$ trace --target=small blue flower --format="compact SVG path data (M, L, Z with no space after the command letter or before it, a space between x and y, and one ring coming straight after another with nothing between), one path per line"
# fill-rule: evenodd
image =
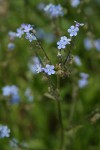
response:
M61 41L61 40L57 42L58 48L59 49L65 49L66 47L65 41Z
M76 7L80 4L80 0L71 0L71 3L72 7Z
M69 32L71 37L73 36L76 36L78 31L79 31L79 28L75 26L71 26L68 30L68 34Z
M15 48L15 44L13 43L9 43L8 46L8 50L13 50Z
M80 79L78 82L79 87L81 88L85 87L88 83L88 80L86 79Z
M81 60L80 60L79 56L75 56L74 59L75 64L79 66L83 65L82 64Z
M44 68L40 65L42 64L36 64L32 66L33 72L38 73L42 72Z
M10 136L9 133L10 135L10 130L7 126L1 125L0 126L0 138L9 137Z
M87 49L85 50L89 50L93 48L93 40L92 39L87 37L87 38L84 39L84 47Z
M11 40L14 40L16 36L16 33L12 31L10 31L9 30L8 35Z
M16 85L8 86L9 85L5 86L2 88L3 95L5 96L9 96L18 95L18 87L14 86Z
M21 38L24 33L23 29L22 28L18 28L17 30L16 37L17 37Z
M80 77L84 79L87 79L89 76L89 74L82 72L81 74L80 72Z
M62 36L60 41L61 41L65 44L70 44L71 39L67 38L66 36Z
M29 31L33 30L32 26L29 24L28 25L24 25L24 32L29 33Z
M13 104L18 104L20 101L20 96L18 95L12 95L11 100L10 98L10 103Z
M85 87L88 83L88 80L89 74L85 73L81 72L83 73L80 73L80 77L82 78L78 81L78 86L81 88Z
M3 87L2 90L4 96L9 96L11 92L10 86L6 85L8 86Z
M25 38L29 40L31 42L34 40L36 40L36 37L31 33L26 33L26 37Z
M62 16L64 14L63 11L63 10L60 4L56 5L51 4L47 5L44 9L45 12L50 15L51 18L55 18L59 16Z
M53 65L50 65L48 63L44 69L44 72L48 74L48 75L55 74L54 67Z
M94 41L94 45L97 51L100 51L100 39L98 39Z

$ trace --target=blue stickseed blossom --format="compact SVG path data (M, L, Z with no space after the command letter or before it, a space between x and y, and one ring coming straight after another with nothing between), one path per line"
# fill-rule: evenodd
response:
M10 135L10 129L5 125L0 125L0 138L9 137Z
M33 31L33 27L29 24L25 25L24 26L24 32L29 33L32 29Z
M84 73L80 73L80 77L82 78L78 81L78 84L79 88L83 88L88 84L88 80L89 74Z
M57 42L58 48L59 49L65 49L66 47L66 46L65 42L64 42L60 40L60 41Z
M48 63L44 69L44 72L49 75L54 74L55 74L54 67L53 65L50 65Z
M10 104L18 104L20 101L20 96L18 95L12 95L12 96L10 100Z
M88 50L92 49L93 47L93 40L92 39L87 37L88 38L85 38L83 42L84 44L85 49Z
M60 40L60 41L57 42L58 48L58 49L62 49L66 48L66 45L69 44L70 44L71 39L69 39L65 36L62 36Z
M18 87L14 85L10 86L8 85L6 86L5 86L2 88L3 96L9 96L18 95Z
M94 41L94 45L97 51L100 51L100 39L98 39Z
M72 25L68 30L68 34L69 32L71 37L73 36L76 36L78 31L79 31L79 28L75 26Z
M86 79L89 77L89 74L85 73L81 72L83 73L80 73L80 77Z
M66 36L62 36L61 39L62 42L66 44L70 44L71 39L67 38Z
M26 37L25 38L29 40L31 42L34 40L36 40L36 37L31 33L26 33Z
M77 66L81 66L82 64L81 60L80 60L79 56L74 56L74 61Z
M36 72L37 68L37 66L40 66L40 62L38 57L33 57L31 60L30 64L29 62L28 65L29 69L32 73L37 74L37 70Z
M17 37L21 38L24 33L23 29L21 27L17 29L16 36Z
M70 0L71 4L72 7L76 7L80 4L80 0L72 0L71 1Z
M10 31L9 30L8 35L10 39L10 40L14 40L16 36L16 33L12 31Z
M13 50L15 48L15 44L13 43L9 43L8 46L8 50Z
M44 69L41 64L36 64L32 66L33 72L38 73L42 72Z
M60 4L56 5L50 4L48 5L44 8L44 10L45 12L50 15L51 18L55 18L59 16L63 16L64 13L62 8Z

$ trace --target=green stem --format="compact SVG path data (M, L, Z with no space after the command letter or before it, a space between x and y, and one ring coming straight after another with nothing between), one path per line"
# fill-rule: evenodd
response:
M58 115L60 127L60 145L59 150L63 150L64 142L64 132L62 119L61 106L60 99L59 98L59 94L56 99L58 112ZM60 79L57 75L57 89L59 92L60 84Z
M45 56L49 62L51 64L52 64L49 58L41 44L36 35L34 34L36 38L38 44L43 52Z

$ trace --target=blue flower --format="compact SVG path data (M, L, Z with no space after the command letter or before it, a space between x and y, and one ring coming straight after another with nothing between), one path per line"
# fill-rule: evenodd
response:
M58 49L62 49L66 48L66 46L65 42L64 42L60 40L60 41L57 42L58 48Z
M90 38L85 38L84 41L84 47L87 49L85 50L89 50L93 48L93 40Z
M14 40L16 36L16 33L12 31L10 31L9 30L8 35L11 40Z
M48 75L55 74L54 67L53 65L50 65L48 63L44 69L44 72L48 74Z
M18 104L20 101L20 96L18 95L13 95L10 100L10 103L13 104Z
M5 96L9 96L18 95L18 88L14 85L10 86L6 85L8 86L4 86L2 89L3 95Z
M23 29L22 28L18 28L17 31L16 36L20 38L21 38L24 33Z
M97 51L100 51L100 39L98 39L94 41L94 45Z
M56 5L50 4L48 5L44 8L44 10L45 12L51 16L49 17L55 18L59 16L62 16L63 14L63 10L60 4Z
M10 130L7 126L1 125L0 126L0 138L9 137L10 136L9 133L10 135Z
M42 68L41 64L36 64L32 66L33 72L39 73L43 71L44 68Z
M8 46L8 50L13 50L15 48L15 44L13 43L9 43Z
M75 56L74 59L75 64L79 66L83 65L82 64L81 60L80 60L79 56Z
M73 36L76 36L78 31L79 31L79 28L75 26L71 26L68 30L68 34L69 32L71 37Z
M80 0L71 0L71 3L72 7L76 7L80 4Z
M60 41L61 41L66 44L70 44L71 39L67 38L66 36L62 36Z
M28 25L24 25L24 32L29 33L29 31L33 30L32 26L29 24Z
M25 38L29 40L31 42L34 40L36 40L36 37L31 33L26 33L26 37Z
M69 39L65 36L61 37L60 41L57 42L58 48L58 49L62 49L66 48L66 45L69 44L70 44L71 39Z
M82 78L78 81L78 86L81 88L85 87L88 83L88 80L89 74L84 73L80 73L80 77Z

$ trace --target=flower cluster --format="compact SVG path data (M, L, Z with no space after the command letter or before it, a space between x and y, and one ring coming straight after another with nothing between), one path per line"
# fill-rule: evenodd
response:
M49 75L54 74L55 74L54 67L53 65L49 65L48 63L44 69L41 64L36 64L34 65L33 66L33 71L35 71L37 73L44 72Z
M71 38L74 36L76 36L78 31L79 31L79 27L85 25L82 23L78 23L77 21L73 21L76 23L75 26L73 24L68 30L69 35L70 33L70 38L65 37L67 36L63 36L59 39L61 40L57 42L58 49L60 50L61 49L65 49L66 47L66 45L70 44Z
M20 28L17 29L16 36L17 37L21 38L24 34L25 33L26 34L25 37L27 39L31 42L34 40L36 40L36 38L32 31L33 31L33 26L29 24L22 24Z
M4 97L5 96L10 96L13 95L11 96L18 95L18 87L17 87L14 85L11 86L7 85L6 87L5 85L2 89Z
M62 36L60 40L60 41L57 42L58 48L59 49L64 49L68 43L69 45L71 40L72 39L65 37L67 36Z
M78 81L78 86L81 88L85 87L88 83L88 80L89 74L85 73L80 73L80 77L82 78Z
M2 89L3 96L10 96L10 103L12 104L19 103L20 99L19 92L17 91L19 91L17 86L13 85L12 86L6 85L8 86L4 86Z
M39 57L35 57L32 59L33 63L29 64L29 68L31 71L32 72L36 74L41 73L39 72L44 72L49 75L54 74L55 74L54 67L55 66L47 64L45 68L43 67L42 66L38 58Z
M86 50L89 50L93 48L96 48L97 51L100 51L100 39L98 39L94 40L88 37L84 39L84 48L85 46Z
M10 135L10 130L7 126L3 125L0 125L0 138L9 137L10 136L9 133Z
M10 51L14 50L15 46L14 42L16 35L16 33L12 31L10 31L8 32L9 40L11 42L9 42L7 47L9 51Z
M56 18L60 16L63 16L64 13L62 8L60 4L56 5L54 5L51 3L45 7L44 10L47 14L49 14L51 18Z

